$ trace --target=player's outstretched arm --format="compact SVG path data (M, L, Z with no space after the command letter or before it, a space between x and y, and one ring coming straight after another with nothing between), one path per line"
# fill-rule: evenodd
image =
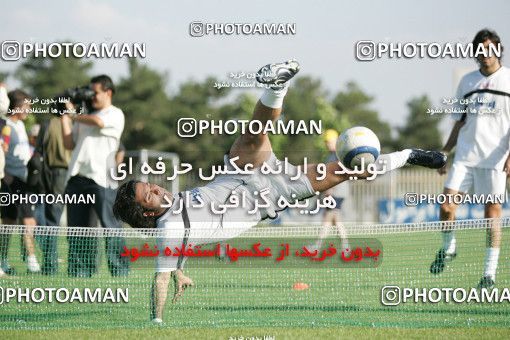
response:
M193 281L189 277L185 276L182 270L178 269L171 272L160 272L155 275L152 288L151 301L151 320L156 323L162 323L164 309L168 295L168 288L171 276L173 277L175 285L175 290L174 297L172 301L174 303L181 297L185 289L194 285Z
M445 145L442 150L444 152L448 155L455 146L456 146L458 137L460 130L464 124L466 122L462 121L456 121L452 129L448 139ZM445 166L437 170L442 175L446 173L446 164Z
M162 321L164 308L166 303L168 291L168 287L170 280L171 272L159 272L155 274L155 275L152 287L151 300L151 320L156 323L161 323Z
M456 121L454 125L447 141L443 149L443 151L449 152L456 146L458 137L460 130L464 124L466 122L462 121Z

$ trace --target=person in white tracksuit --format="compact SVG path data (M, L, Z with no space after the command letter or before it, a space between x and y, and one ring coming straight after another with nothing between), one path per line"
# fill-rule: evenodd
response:
M193 240L192 244L196 245L234 238L266 218L275 218L279 210L278 199L282 197L289 202L314 196L318 192L323 192L349 179L349 174L334 174L341 169L339 162L330 162L326 164L326 177L318 181L317 165L309 165L306 174L297 175L298 167L291 165L284 174L264 175L260 172L260 167L265 163L274 170L280 163L272 151L270 140L266 133L254 134L247 133L239 136L224 159L226 167L231 170L235 168L232 163L242 169L247 165L253 165L254 174L221 175L212 182L202 187L192 189L183 193L173 194L156 185L133 180L125 183L119 187L114 208L115 215L135 228L155 228L164 231L164 236L158 239L158 249L173 248ZM257 120L262 122L273 121L279 118L289 81L299 70L299 64L294 60L283 63L266 65L258 73L257 79L260 83L268 85L255 107L252 120ZM185 258L158 256L156 260L156 273L153 285L151 316L152 321L158 323L162 322L163 312L167 297L170 278L173 276L175 283L174 302L180 297L186 287L193 285L192 280L183 273L182 269ZM446 156L439 152L414 149L407 149L402 151L379 156L378 170L390 171L408 164L419 165L437 169L445 164ZM183 203L187 195L193 200L201 201L205 207L226 202L233 193L247 196L247 206L230 209L222 214L212 213L208 209L188 207ZM267 189L270 205L250 214L256 199L254 192L260 192ZM170 201L170 207L163 208L161 204ZM366 173L358 178L365 178L370 174Z

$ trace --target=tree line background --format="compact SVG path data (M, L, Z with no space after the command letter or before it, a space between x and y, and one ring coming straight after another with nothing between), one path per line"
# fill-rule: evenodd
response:
M128 58L128 74L114 82L117 90L112 103L122 109L126 118L122 140L127 150L147 149L179 153L181 161L190 163L195 167L209 167L213 164L222 163L223 156L237 136L219 135L204 135L193 138L180 138L177 134L177 122L180 118L213 119L249 119L257 99L256 94L226 88L216 89L213 83L225 80L209 77L201 81L189 80L180 84L175 95L166 92L167 74ZM379 113L370 106L375 98L368 94L353 81L347 83L339 92L331 94L324 88L319 77L301 76L294 80L285 100L282 119L307 120L322 120L323 130L331 128L340 132L351 126L361 125L372 129L380 139L383 153L410 147L429 149L440 149L442 142L438 126L441 118L426 114L426 109L432 106L430 99L424 95L407 100L408 116L403 126L396 127L396 135L392 136L390 124L379 117ZM39 98L53 98L67 88L88 84L92 74L93 62L75 58L27 58L11 76L20 81L22 89ZM275 153L281 158L288 157L291 162L298 164L306 157L314 162L323 160L327 153L321 136L297 135L289 136L279 135L271 137ZM27 126L48 119L49 115L30 116Z

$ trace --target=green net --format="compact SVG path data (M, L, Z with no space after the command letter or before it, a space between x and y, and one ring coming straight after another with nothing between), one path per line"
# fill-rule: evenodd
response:
M448 224L454 229L457 240L457 257L439 274L430 274L429 267L441 245L441 230L446 224L441 222L413 224L344 224L349 237L350 252L341 244L337 229L333 228L318 250L309 245L310 255L303 256L303 246L313 244L322 227L298 226L273 226L261 225L249 230L236 239L216 242L229 236L223 234L200 249L217 252L207 258L188 258L184 265L184 271L195 283L175 304L171 303L174 291L171 280L162 327L326 327L352 325L372 327L509 327L509 300L504 297L504 291L510 284L508 247L501 248L495 288L498 295L490 301L481 301L481 290L475 289L483 273L486 245L486 231L495 220L465 220ZM14 239L23 237L23 226L2 226L2 237L11 236L8 258L17 275L0 277L0 329L101 328L150 328L151 291L155 272L154 250L161 232L124 229L37 227L35 233L39 245L53 239L56 243L57 271L52 275L28 274ZM69 244L76 237L84 245L80 251L89 261L90 275L69 275ZM112 272L108 264L107 239L121 240L126 246L117 249L123 252L130 266L129 272ZM260 249L272 248L272 257L239 256L237 261L232 260L232 248L254 251L256 243L261 243ZM376 259L367 254L367 247L381 251ZM508 219L502 219L503 239L507 231ZM38 258L49 256L38 247ZM478 299L469 294L474 286ZM134 247L139 252L136 261L133 256ZM283 254L285 259L276 261ZM325 253L325 260L318 260ZM288 253L282 253L287 245Z

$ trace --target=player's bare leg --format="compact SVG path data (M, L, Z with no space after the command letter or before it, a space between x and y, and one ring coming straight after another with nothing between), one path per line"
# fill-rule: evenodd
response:
M408 164L421 166L433 169L437 169L443 166L446 162L446 156L440 152L436 151L427 151L419 149L406 149L401 151L380 155L375 163L377 171L382 174L389 172L402 167ZM326 174L325 178L319 180L322 174L317 171L317 164L308 165L307 170L307 176L311 184L314 191L319 192L323 192L353 177L345 172L345 166L341 166L338 162L330 162L326 164ZM366 172L362 175L356 175L360 179L368 177L372 174Z
M497 203L487 203L485 207L485 218L495 219L489 223L492 225L487 230L487 247L500 248L501 244L501 224L500 219L502 215L502 209L501 204Z
M486 252L484 264L484 272L478 286L480 288L491 288L495 285L496 271L499 257L501 242L501 219L502 211L501 204L497 203L487 203L485 206L485 218L493 219L489 221L490 226L487 228L486 243Z
M341 246L342 251L347 252L349 248L349 244L346 230L340 219L340 211L336 209L327 210L325 213L321 229L318 238L315 243L308 246L307 248L310 250L321 250L324 240L333 232L337 233L334 235L340 238Z
M458 205L453 202L444 202L440 208L440 220L444 222L449 221L453 223L443 223L442 230L443 246L437 253L435 259L431 265L430 270L431 274L439 274L443 271L447 263L452 261L456 256L456 241L453 228L452 227ZM446 195L464 194L452 189L445 188L443 192Z
M284 63L265 65L259 72L257 78L259 82L268 86L259 100L256 105L253 113L252 120L256 120L264 124L268 122L277 120L280 116L282 109L283 99L287 91L287 83L299 70L299 64L292 60ZM238 137L231 147L229 155L230 158L239 157L236 163L239 167L247 164L251 164L255 167L261 166L263 162L269 159L272 151L271 144L268 135L263 133L257 134L252 134L248 132Z
M8 257L8 253L11 235L11 234L4 230L5 228L2 226L0 226L0 267L1 273L0 271L0 276L11 275L15 275L14 268L9 265L7 257ZM16 224L16 221L8 218L3 218L2 221L4 225L12 225Z
M24 244L26 249L27 255L27 263L28 271L33 273L40 272L40 266L35 255L35 246L34 231L37 224L35 218L31 217L32 218L23 218L23 222L25 226L25 230L23 236Z
M252 134L247 132L236 139L230 150L229 158L240 157L235 163L239 166L243 166L246 164L253 164L254 167L260 167L264 161L268 160L271 154L272 150L271 144L269 138L266 134ZM266 106L259 100L256 105L253 115L252 120L258 120L264 123L268 121L274 121L279 118L281 112L281 108L271 108Z
M163 314L168 294L168 287L170 280L171 272L159 272L155 274L154 281L152 286L151 295L151 315L150 315L152 322L157 323L162 323Z

